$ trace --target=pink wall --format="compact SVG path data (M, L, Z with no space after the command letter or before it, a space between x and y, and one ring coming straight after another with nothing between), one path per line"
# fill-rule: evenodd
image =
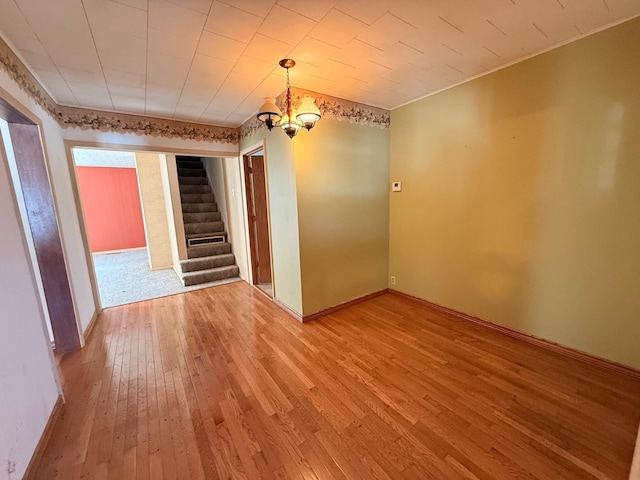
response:
M80 195L83 206L91 251L95 252L128 249L146 246L146 243L137 177L136 168L86 167L76 167Z

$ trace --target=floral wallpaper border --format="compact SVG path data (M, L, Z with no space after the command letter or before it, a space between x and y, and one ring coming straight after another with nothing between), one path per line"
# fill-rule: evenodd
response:
M293 104L296 108L301 102L301 98L308 93L316 100L316 104L324 118L332 118L340 121L381 128L389 128L390 124L390 111L381 108L370 106L347 100L295 87L291 87ZM259 130L266 128L263 123L254 118L251 118L239 127L239 133L240 139L244 139L252 135ZM277 99L278 104L282 109L284 102L284 91Z
M123 133L132 133L157 137L179 138L192 140L235 144L239 143L237 128L229 128L200 124L119 113L93 110L73 107L58 106L57 121L64 127L80 127L78 128Z
M228 128L202 124L119 113L58 105L51 97L6 43L0 37L0 65L18 85L26 93L64 128L78 127L82 129L87 129L186 139L213 142L239 144L237 128Z
M254 117L237 128L208 125L181 121L58 105L6 43L0 37L0 65L19 86L26 93L64 128L77 127L83 129L128 133L211 142L238 144L239 141L266 127ZM308 92L316 99L316 103L324 118L331 118L341 121L382 128L390 128L390 112L387 110L293 87L292 90L294 105L298 106L303 95ZM278 102L282 105L284 97L284 92L278 98Z

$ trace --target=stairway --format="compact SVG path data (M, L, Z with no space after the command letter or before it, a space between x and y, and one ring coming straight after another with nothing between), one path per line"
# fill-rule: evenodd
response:
M186 286L194 285L236 277L240 274L235 262L235 258L231 251L231 246L227 241L227 235L219 212L201 159L194 157L177 156L177 166L188 259L180 261L182 283Z

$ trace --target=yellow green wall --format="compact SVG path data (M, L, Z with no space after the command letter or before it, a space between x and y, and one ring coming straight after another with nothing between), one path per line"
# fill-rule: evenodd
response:
M311 132L301 131L292 141L280 130L261 131L241 143L242 150L264 139L266 148L272 242L272 257L276 298L304 316L310 315L350 300L387 288L388 266L389 202L388 191L389 167L389 130L323 118Z
M274 130L270 132L261 129L258 133L242 141L240 146L242 150L265 139L269 199L273 278L275 297L280 301L298 313L302 315L302 300L298 227L298 212L297 207L294 151L293 142L281 131Z
M387 288L388 268L389 130L337 121L332 119L322 119L311 132L301 131L294 140L302 284L303 314L309 315L350 300Z
M390 274L398 277L396 289L480 318L625 364L640 367L640 60L640 19L636 19L503 70L394 110L391 119L391 181L403 181L403 191L390 196Z

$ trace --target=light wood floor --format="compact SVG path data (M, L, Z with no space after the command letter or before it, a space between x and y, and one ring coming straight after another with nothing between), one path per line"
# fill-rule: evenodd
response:
M243 282L105 310L85 349L61 360L68 400L34 478L41 479L226 479L230 478L355 479L627 479L640 413L640 381L571 360L459 320L450 319L399 296L384 295L303 326Z

